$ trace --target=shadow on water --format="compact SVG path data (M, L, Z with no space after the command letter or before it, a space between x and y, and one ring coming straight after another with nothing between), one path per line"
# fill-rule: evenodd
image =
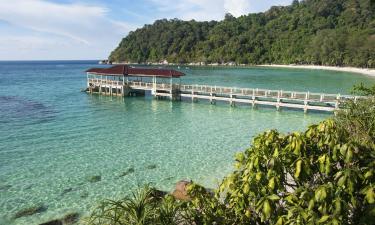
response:
M158 100L153 98L153 96L147 94L144 96L121 97L111 96L107 96L96 94L87 94L88 104L94 109L99 111L103 109L109 110L113 112L116 111L131 111L137 108L141 109L148 108L155 113L155 112L160 111L165 111L174 112L177 110L181 110L181 104L184 102L176 101L172 101L165 99Z
M40 123L47 122L51 120L55 117L56 112L54 110L40 102L33 100L28 99L14 96L0 96L1 114L0 119L0 123L12 123L12 121L22 121L26 120L35 123Z

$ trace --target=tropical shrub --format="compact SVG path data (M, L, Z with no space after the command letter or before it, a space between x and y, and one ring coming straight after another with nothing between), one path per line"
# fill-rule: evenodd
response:
M180 224L179 217L177 217L177 213L180 206L171 196L162 196L158 190L145 186L132 193L132 196L129 196L117 201L111 200L105 200L93 211L87 220L87 224L94 225L108 225L106 224L115 225L142 225L153 224L159 225Z
M374 185L375 151L350 140L349 136L345 137L338 131L336 123L332 120L327 120L317 125L313 125L305 133L294 133L283 136L276 131L269 131L256 137L252 146L243 153L238 154L236 158L236 171L225 179L220 188L220 192L225 194L224 202L232 209L243 224L257 224L261 223L272 224L364 224L375 220L374 201Z

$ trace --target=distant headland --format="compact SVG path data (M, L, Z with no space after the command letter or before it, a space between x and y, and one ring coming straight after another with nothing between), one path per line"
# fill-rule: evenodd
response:
M318 0L314 1L307 0L305 1L294 1L291 5L283 7L276 6L263 13L250 14L236 18L229 14L221 21L198 22L193 20L189 21L184 21L176 19L168 20L164 19L155 21L152 25L148 25L129 33L109 56L109 61L116 62L130 61L139 63L167 61L171 64L188 64L194 62L203 63L207 65L260 65L269 64L292 65L319 65L341 67L375 68L375 37L371 27L375 22L375 4L368 0L360 1L356 4L352 4L348 1L337 0L333 1Z

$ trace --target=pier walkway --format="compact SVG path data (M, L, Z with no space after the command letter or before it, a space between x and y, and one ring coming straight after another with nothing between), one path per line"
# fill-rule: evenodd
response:
M114 96L130 96L144 94L148 90L155 98L167 98L173 100L191 99L192 101L201 100L209 101L212 105L219 101L226 102L233 106L236 104L247 104L253 107L259 105L275 107L278 111L282 108L300 109L306 112L310 110L332 112L340 108L340 104L344 101L350 99L356 101L361 96L319 93L303 92L279 90L273 90L254 88L243 88L227 87L204 85L197 85L181 84L181 80L177 83L173 83L173 78L180 78L183 74L173 70L154 71L144 71L148 69L142 69L142 71L132 71L132 75L124 75L122 71L120 76L114 72L113 67L111 71L106 71L102 69L99 72L92 69L87 71L87 91L90 93L96 93ZM142 78L146 80L142 82Z

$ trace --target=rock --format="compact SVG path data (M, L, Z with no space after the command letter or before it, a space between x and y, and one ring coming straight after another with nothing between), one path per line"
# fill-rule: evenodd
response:
M63 225L62 221L60 220L52 220L44 223L38 224L41 225Z
M149 165L145 168L147 169L151 169L150 170L152 169L156 169L157 167L157 165L155 164L151 164L153 165Z
M170 177L166 177L168 178L163 179L163 181L170 181L175 178L172 176Z
M151 189L152 195L153 197L159 199L161 199L168 194L167 192L153 188Z
M74 188L66 188L68 189L64 189L61 194L62 195L64 195L74 190L72 189Z
M177 199L187 201L185 200L190 200L190 196L189 198L187 191L187 187L190 183L191 185L191 181L187 181L183 180L178 182L177 183L175 189L172 193L172 196Z
M84 192L80 194L80 197L82 198L86 198L90 195L89 194L88 192Z
M35 206L28 208L23 209L16 213L14 216L15 219L22 217L33 215L37 213L39 213L43 212L47 210L47 207L46 207L42 205L37 205L39 206Z
M79 213L72 213L65 215L62 219L64 225L68 225L73 224L77 222L78 222L80 216Z
M129 169L119 175L119 177L123 177L135 172L135 169L133 168L129 168Z
M80 216L79 213L70 213L61 218L62 219L58 219L52 220L38 225L70 225L74 224L78 222Z
M8 184L0 184L0 191L6 191L12 187L12 185Z
M88 181L91 183L93 183L101 181L101 176L99 175L94 175L96 176L92 176L88 178Z

